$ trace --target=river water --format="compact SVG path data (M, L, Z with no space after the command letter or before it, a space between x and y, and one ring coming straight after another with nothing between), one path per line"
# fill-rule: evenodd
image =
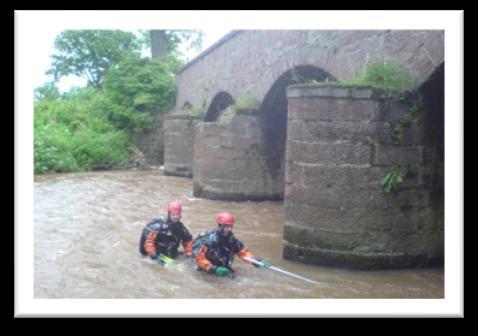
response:
M159 170L143 171L115 171L43 175L35 177L34 188L34 298L131 299L258 298L440 298L444 298L444 276L442 268L382 271L354 271L301 264L282 259L282 230L284 218L282 202L226 202L201 199L192 197L192 179L166 176ZM263 258L280 268L316 280L318 284L312 284L266 269L257 269L239 259L234 260L235 278L217 278L198 271L190 259L181 259L175 264L165 267L140 255L138 249L139 236L144 225L151 219L165 214L165 206L171 200L180 200L183 205L183 222L195 237L201 229L215 229L215 213L229 210L236 218L234 233L257 258Z

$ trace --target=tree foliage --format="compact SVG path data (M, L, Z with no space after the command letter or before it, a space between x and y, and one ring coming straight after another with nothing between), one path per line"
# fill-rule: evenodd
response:
M34 137L34 163L35 173L77 171L86 170L96 166L114 166L123 163L128 157L128 147L129 139L126 133L113 127L110 123L105 120L101 95L90 88L75 89L67 95L54 99L35 100Z
M59 98L60 97L60 93L58 89L53 82L46 82L44 85L34 90L34 99L37 100L54 100Z
M152 121L152 116L157 113L163 114L174 106L177 88L176 88L174 75L181 65L180 61L173 57L169 57L166 63L158 59L153 59L133 57L128 57L114 66L105 78L104 87L104 93L107 99L109 105L107 116L108 120L117 128L126 130L129 132L138 132L148 128Z
M153 116L156 121L162 122L162 115L174 106L176 94L175 74L183 64L177 57L175 52L170 51L167 57L155 59L141 57L139 51L144 42L133 34L119 31L65 31L58 36L55 43L59 53L53 57L52 67L49 71L57 78L68 75L75 75L87 78L89 86L74 89L61 94L52 81L34 90L34 155L35 173L79 171L93 169L97 167L125 167L129 158L129 151L133 146L134 134L147 130L153 123ZM181 38L186 38L186 33L170 34L170 49L174 51Z
M54 76L55 81L63 76L74 75L87 79L88 84L92 85L97 88L101 87L102 78L112 65L118 62L127 54L139 54L141 49L141 41L132 33L115 30L81 30L77 31L69 30L61 33L55 40L55 48L60 52L52 56L52 68L46 72Z

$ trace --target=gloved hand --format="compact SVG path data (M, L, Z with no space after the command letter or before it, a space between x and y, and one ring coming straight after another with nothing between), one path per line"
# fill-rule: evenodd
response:
M230 274L231 272L228 268L219 266L214 268L214 274L219 277L224 277Z
M272 265L267 261L262 259L257 259L258 261L262 263L262 265L254 264L253 265L258 268L268 268Z

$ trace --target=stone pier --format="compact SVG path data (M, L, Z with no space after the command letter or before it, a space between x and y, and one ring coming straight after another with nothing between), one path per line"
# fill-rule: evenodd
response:
M309 263L352 268L394 268L435 264L443 260L443 215L430 197L436 165L432 158L436 150L436 144L425 136L425 110L412 98L392 98L374 89L335 85L312 86L304 85L288 87L288 125L286 149L284 246L283 253L285 258ZM389 192L385 192L379 182L392 171L398 165L404 181ZM411 115L416 115L416 120L400 130L405 120L412 120Z

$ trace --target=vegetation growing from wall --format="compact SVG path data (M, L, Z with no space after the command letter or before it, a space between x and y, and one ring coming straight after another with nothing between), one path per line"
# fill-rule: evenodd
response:
M189 116L195 118L201 119L204 117L205 113L205 112L204 108L191 106L189 106L180 110L177 114L180 115Z
M249 95L246 95L238 97L235 103L237 109L257 109L259 108L259 104L258 100L254 97Z
M392 140L394 144L399 145L402 143L403 133L405 129L409 128L418 121L417 114L418 109L417 105L413 105L406 113L403 117L396 121L392 123Z
M390 173L380 180L380 185L386 193L388 193L393 190L396 190L398 187L403 181L403 174L401 170L401 166L396 164L392 166L391 171Z
M378 60L370 63L361 74L354 79L344 83L348 85L363 86L368 86L388 92L391 102L401 102L404 98L403 93L411 90L416 87L416 83L407 71L397 63L391 60ZM403 117L391 123L391 142L396 145L401 145L403 136L405 130L417 122L418 118L417 116L418 108L417 104L413 104ZM412 174L404 174L400 165L395 163L391 167L390 172L378 182L385 193L398 189L404 178ZM364 142L378 150L382 145L379 141L368 136Z
M255 97L248 95L245 95L238 97L234 104L229 105L226 109L224 109L218 118L217 122L222 125L230 123L233 117L237 114L239 110L257 110L259 107L259 103Z
M410 90L416 86L416 82L412 78L410 74L401 66L396 62L392 60L377 60L368 64L362 73L361 73L353 79L343 83L360 86L370 86L378 89L385 90L399 91L400 92Z
M217 123L221 125L225 125L230 123L233 118L237 113L237 108L235 104L229 106L225 109L222 112L219 116L217 120Z
M413 104L405 114L399 119L391 123L391 143L398 146L402 144L403 137L405 130L409 128L418 121L418 105ZM393 190L397 190L399 185L403 182L403 179L414 177L416 174L416 167L408 168L405 173L402 173L402 167L397 164L393 164L390 173L380 180L379 184L386 193L388 193ZM370 146L377 150L382 147L382 143L370 136L367 136L364 143Z

